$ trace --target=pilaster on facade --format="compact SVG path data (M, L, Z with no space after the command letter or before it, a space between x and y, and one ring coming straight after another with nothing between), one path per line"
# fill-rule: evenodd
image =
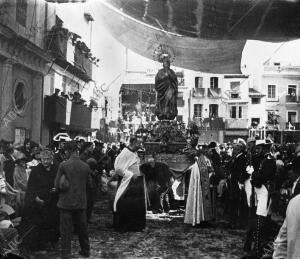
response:
M8 117L11 110L13 109L12 104L12 98L13 92L12 88L13 80L13 66L14 62L10 59L6 59L3 64L3 68L2 75L0 82L1 82L1 87L0 91L1 95L1 111L0 116L1 114L0 127L0 134L3 139L6 139L12 141L14 136L13 135L13 130L11 122L11 119Z
M32 123L33 121L31 130L32 140L38 143L40 141L41 135L42 114L43 108L43 76L42 74L38 74L33 77L32 92L32 97L30 98L33 98L32 105Z

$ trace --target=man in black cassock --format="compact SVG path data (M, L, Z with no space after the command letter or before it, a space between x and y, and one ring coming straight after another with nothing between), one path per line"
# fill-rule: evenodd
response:
M27 192L26 191L24 213L20 227L20 236L26 236L21 245L22 250L28 252L40 250L44 250L49 241L53 247L58 242L59 234L59 215L57 205L58 196L54 188L54 182L56 175L56 167L52 165L53 159L53 154L50 149L46 149L41 152L41 164L35 167L33 167L28 181Z

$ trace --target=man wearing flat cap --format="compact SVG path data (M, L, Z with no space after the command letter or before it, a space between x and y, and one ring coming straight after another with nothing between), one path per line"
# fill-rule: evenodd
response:
M62 258L71 258L71 246L73 221L77 228L77 233L79 237L81 251L80 254L84 257L89 257L90 253L90 249L87 225L86 213L87 203L87 188L92 188L91 178L90 176L92 172L87 163L83 162L79 157L78 150L78 145L74 140L66 144L65 148L67 153L69 153L70 157L67 161L62 162L59 167L55 180L55 187L59 192L59 199L57 205L60 211L60 222L61 244L61 252ZM63 180L65 184L61 184Z

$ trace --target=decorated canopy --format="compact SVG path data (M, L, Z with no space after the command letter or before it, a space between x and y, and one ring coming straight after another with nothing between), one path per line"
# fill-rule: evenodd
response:
M300 0L209 0L186 0L182 1L162 0L101 0L102 8L101 15L105 23L115 38L128 48L146 57L155 59L160 52L167 52L172 54L174 61L172 65L205 72L224 73L240 73L240 61L243 48L247 39L251 39L275 42L287 41L299 38L300 32Z

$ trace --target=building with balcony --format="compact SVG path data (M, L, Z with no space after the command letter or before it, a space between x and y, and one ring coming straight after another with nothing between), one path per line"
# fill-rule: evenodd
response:
M91 137L92 133L100 129L100 120L104 114L104 96L102 91L92 79L92 73L95 57L93 57L91 50L87 46L82 36L75 33L64 27L63 20L56 15L55 23L47 32L45 36L45 43L48 51L51 55L53 59L51 64L49 65L48 72L44 79L44 111L42 133L42 143L50 143L55 135L60 132L67 132L72 138L76 136ZM83 13L76 17L84 22L85 17ZM50 117L51 113L54 116Z
M287 132L285 135L290 135L289 131L297 131L299 126L300 118L299 110L300 106L299 98L300 94L299 86L300 82L300 66L291 65L285 62L274 62L274 60L269 60L264 64L261 82L262 88L266 97L266 102L265 111L267 119L267 129L272 131ZM300 140L300 134L293 133L293 138ZM282 140L285 141L284 136Z
M214 75L206 74L198 72L188 71L187 74L186 83L190 90L190 108L189 119L194 120L198 122L200 118L206 119L209 118L213 118L224 117L224 105L222 97L222 92L221 88L223 83L223 75Z
M224 116L225 122L225 140L231 140L240 137L246 138L248 135L248 125L249 95L249 81L247 75L224 75L223 84L222 88L223 92L225 107L225 112Z
M195 121L206 139L208 134L203 134L209 130L212 137L220 142L235 139L241 137L246 138L248 135L248 129L254 125L257 127L261 125L265 122L264 113L260 112L264 109L264 94L252 86L251 81L247 75L222 75L208 74L190 71L186 80L189 84L190 88L190 120Z
M1 47L0 54L0 69L1 73L0 84L2 86L0 90L1 102L0 111L1 121L0 132L1 138L18 143L23 143L25 138L29 138L34 141L40 142L41 136L42 113L43 107L43 78L47 73L47 64L51 63L52 59L45 49L44 39L45 37L45 30L55 17L48 16L47 10L47 5L44 1L24 0L5 0L1 1L0 26L0 43Z

